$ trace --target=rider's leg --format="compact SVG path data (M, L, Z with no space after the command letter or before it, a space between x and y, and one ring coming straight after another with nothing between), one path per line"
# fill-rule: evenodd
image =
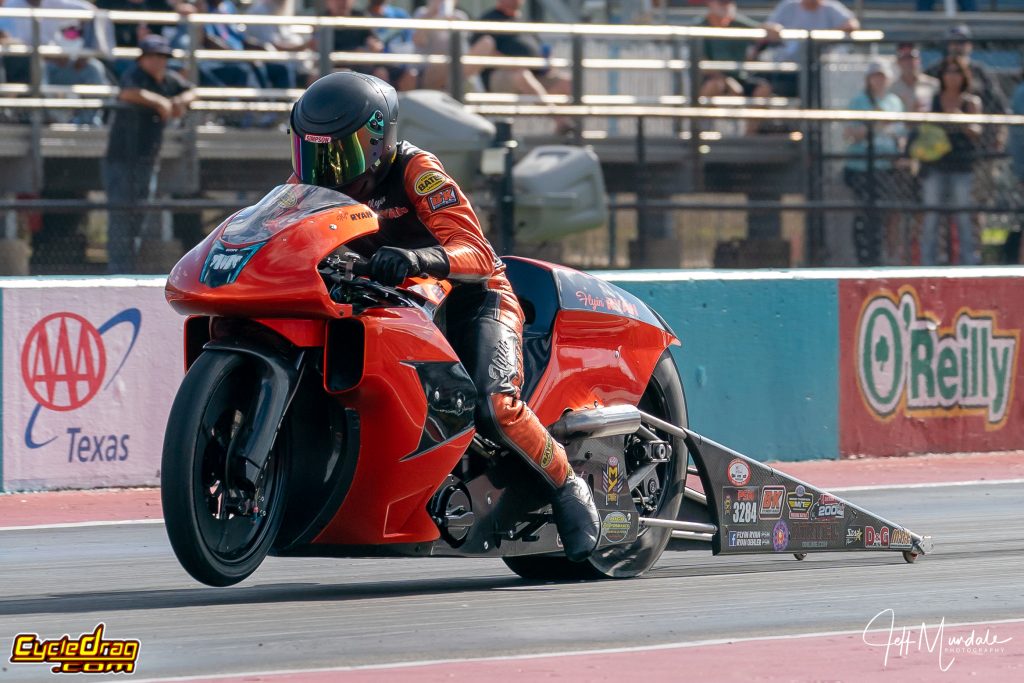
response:
M516 302L502 301L503 295L497 292L487 292L481 305L473 315L449 327L449 337L476 385L479 394L476 413L477 428L482 435L518 454L535 468L551 486L553 511L567 556L575 560L586 559L598 544L600 522L589 486L572 473L563 447L552 438L537 417L521 398L523 375L521 321L514 330L508 323L515 316L501 315L502 304L519 306Z

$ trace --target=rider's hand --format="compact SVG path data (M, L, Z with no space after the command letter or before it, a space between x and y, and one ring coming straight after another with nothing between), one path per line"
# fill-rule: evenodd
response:
M371 277L382 284L391 286L399 284L408 277L418 275L421 271L421 266L416 251L387 246L383 246L376 251L370 261L370 269Z

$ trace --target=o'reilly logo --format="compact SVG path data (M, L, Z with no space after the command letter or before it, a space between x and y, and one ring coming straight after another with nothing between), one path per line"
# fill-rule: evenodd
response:
M857 323L856 361L859 387L868 406L880 418L890 417L901 405L909 416L947 415L958 410L984 414L990 426L1000 427L1007 414L1015 371L1019 331L999 330L994 312L960 309L948 328L935 315L921 309L916 291L908 286L900 289L898 297L886 291L870 296Z

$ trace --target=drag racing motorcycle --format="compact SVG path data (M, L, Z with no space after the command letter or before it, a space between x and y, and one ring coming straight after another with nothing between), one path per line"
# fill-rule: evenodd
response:
M671 541L709 543L715 553L850 549L843 535L856 527L887 525L886 548L920 555L924 539L842 501L818 520L813 545L798 546L800 513L809 514L821 492L689 431L682 382L669 348L679 342L665 321L638 298L596 277L541 261L506 257L507 274L525 312L523 398L565 448L574 470L592 487L602 522L599 549L582 564L566 560L542 486L528 464L474 432L475 387L445 337L445 301L452 285L432 278L411 278L394 288L367 278L366 260L378 221L370 208L328 188L290 183L273 188L260 202L229 217L174 267L166 284L166 298L183 315L186 374L168 417L161 471L163 514L171 545L182 566L198 581L218 587L238 583L254 572L266 556L432 556L499 557L519 576L536 580L634 577L651 568ZM763 494L781 489L783 495L757 515ZM687 474L698 476L701 490L687 487ZM796 516L783 516L791 492ZM694 504L698 512L679 519Z

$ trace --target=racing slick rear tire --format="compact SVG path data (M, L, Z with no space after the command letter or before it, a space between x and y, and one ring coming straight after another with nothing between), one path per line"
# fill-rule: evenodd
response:
M648 570L660 557L671 538L671 530L663 527L645 527L633 543L608 547L597 551L584 562L574 563L564 557L544 555L504 557L504 561L510 569L524 579L540 581L555 580L586 580L635 577ZM638 405L640 410L670 423L684 428L688 426L685 396L678 369L670 353L666 349L656 366L645 392ZM673 447L670 463L657 468L662 490L654 510L636 510L641 516L675 520L683 500L687 470L688 452L683 439L653 430Z
M247 497L238 495L238 487L231 480L229 454L246 433L247 420L251 419L260 376L251 360L239 354L207 351L199 356L187 373L172 405L165 436L161 469L161 496L166 530L173 549L180 563L194 579L212 586L227 586L240 582L255 571L270 551L284 516L287 469L282 446L276 443L263 468L256 491Z

